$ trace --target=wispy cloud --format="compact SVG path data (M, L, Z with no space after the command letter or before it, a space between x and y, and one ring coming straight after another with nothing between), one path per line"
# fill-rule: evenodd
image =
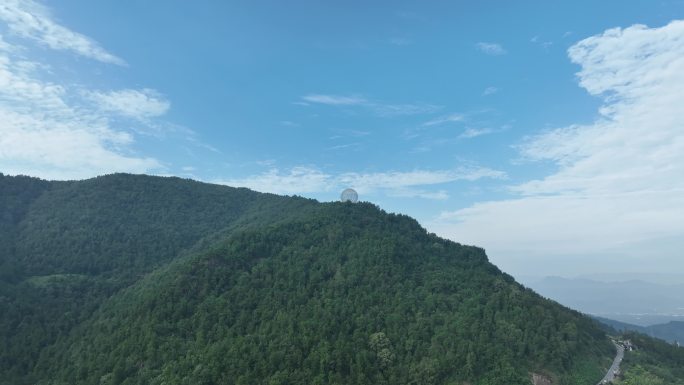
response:
M434 113L443 107L425 103L415 103L399 104L385 103L371 100L358 96L352 96L325 94L310 94L302 97L304 103L320 104L339 107L358 107L367 109L371 111L376 115L383 117L390 117L425 114Z
M27 48L36 43L58 52L67 51L108 63L123 64L123 61L109 54L90 39L54 22L46 8L32 1L5 1L0 3L0 19L6 22L12 35L0 37L0 164L4 173L32 175L50 179L79 179L112 172L156 173L165 172L166 166L159 160L136 152L136 132L148 130L181 136L197 147L203 145L192 130L155 119L166 113L171 104L156 91L150 89L105 91L89 89L83 85L66 82L58 70L32 58ZM122 116L134 121L120 122Z
M464 139L468 139L473 138L484 135L491 134L496 132L498 131L490 128L468 128L462 132L459 136L459 138Z
M371 131L362 130L354 129L333 129L332 131L336 134L328 138L330 139L340 139L352 137L357 138L365 137L371 135Z
M410 187L442 184L462 180L472 181L484 178L488 178L501 179L506 177L505 172L479 167L469 167L452 170L417 170L405 172L354 173L345 173L338 176L338 180L344 184L352 186L362 191L372 191L378 189L399 189Z
M499 90L498 88L493 86L488 86L490 87L485 88L482 93L483 96L487 96L492 95L499 92Z
M548 41L542 40L539 36L535 36L529 40L531 41L529 42L539 45L545 49L551 48L550 47L554 44L553 43L552 41Z
M118 149L124 148L132 143L132 137L126 133L99 126L82 125L75 121L60 119L37 119L27 114L19 114L0 106L0 161L4 173L13 174L28 174L50 179L78 179L110 172L128 172L141 173L159 169L162 165L153 158L128 155Z
M87 37L71 30L55 22L52 18L48 9L32 0L3 0L0 6L0 19L6 22L9 29L12 33L23 38L32 40L53 50L70 51L79 55L106 63L121 65L126 65L125 61L102 48L98 43Z
M288 127L298 127L301 125L299 124L291 121L285 120L278 122L282 125Z
M258 174L241 178L221 179L212 181L216 183L237 187L246 187L257 191L291 195L296 194L302 194L328 191L335 187L331 183L332 176L315 168L301 166L282 172L276 168L272 168L265 172Z
M190 144L198 148L210 151L217 154L222 154L222 151L212 145L207 143L200 139L197 133L193 130L186 127L175 124L164 122L165 123L159 126L166 131L175 131L175 133L181 134L185 142Z
M442 116L429 120L421 125L428 127L429 126L439 125L447 123L458 122L462 122L465 118L464 114L457 113Z
M95 91L89 91L84 94L97 104L98 108L104 111L116 113L131 118L142 120L160 116L166 114L170 107L170 102L163 97L159 92L151 89L143 89L139 90L130 89L105 92Z
M446 190L428 191L428 190L408 188L398 189L390 191L386 194L391 197L410 198L420 198L430 200L447 200L450 196Z
M302 100L307 102L321 104L336 106L361 105L368 103L364 98L353 96L327 95L325 94L310 94L302 97Z
M361 193L376 194L384 194L390 196L417 197L442 200L449 197L443 188L436 191L427 190L426 187L435 186L457 181L473 181L485 178L496 179L507 178L504 172L482 167L464 167L452 170L429 170L395 171L367 173L350 172L337 174L330 174L313 167L295 167L284 172L277 168L272 168L263 173L243 178L216 180L217 183L251 188L258 191L285 194L295 194L318 193L338 190L343 187L352 187Z
M415 104L389 104L373 103L368 105L377 115L384 117L390 117L410 115L415 115L430 114L438 111L443 107L436 105L419 103Z
M503 46L497 43L485 42L477 42L476 47L482 52L489 55L497 56L506 54L507 52L503 47Z
M341 150L346 149L357 148L362 144L358 142L352 142L354 143L349 143L331 146L326 149L329 150Z
M599 256L619 255L645 267L649 258L666 258L673 263L679 260L684 243L684 135L684 117L681 113L681 98L684 78L684 21L675 21L663 27L651 29L641 25L611 29L576 43L568 51L570 59L582 67L578 74L579 84L590 93L604 98L600 118L591 124L570 126L552 130L528 138L519 149L528 160L554 162L559 170L543 178L512 186L511 190L519 195L508 200L483 202L470 207L445 213L432 224L432 228L459 241L484 245L495 256L507 255L519 261L535 256L556 257L584 255ZM506 265L506 258L497 260Z

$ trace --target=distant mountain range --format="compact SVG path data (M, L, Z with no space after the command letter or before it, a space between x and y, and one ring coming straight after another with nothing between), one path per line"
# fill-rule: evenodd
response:
M684 284L660 284L638 280L614 281L610 282L579 278L546 277L539 279L525 279L523 283L540 294L564 305L578 310L585 313L622 322L639 326L648 326L658 324L664 324L671 321L684 321Z
M607 325L616 331L621 332L630 331L634 331L667 341L671 343L679 343L680 345L684 345L684 322L680 321L671 321L665 324L661 324L646 326L635 325L618 321L596 316L594 318Z

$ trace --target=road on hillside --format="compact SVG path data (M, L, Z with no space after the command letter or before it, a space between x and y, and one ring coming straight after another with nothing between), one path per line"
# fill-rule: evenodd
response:
M619 372L619 367L622 360L624 356L624 347L616 343L617 353L612 365L609 369L606 375L598 385L607 384L613 380L615 376L615 374Z

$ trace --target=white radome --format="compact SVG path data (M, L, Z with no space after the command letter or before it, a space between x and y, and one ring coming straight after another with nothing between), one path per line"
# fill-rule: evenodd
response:
M358 194L354 189L348 188L341 192L340 201L343 202L349 202L354 203L358 202Z

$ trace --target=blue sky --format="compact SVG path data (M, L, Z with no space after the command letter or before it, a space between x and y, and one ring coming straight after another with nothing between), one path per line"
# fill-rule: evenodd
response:
M511 273L570 275L601 271L643 271L684 275L681 251L684 245L684 120L681 116L684 82L684 1L626 1L334 2L294 1L205 2L35 1L0 0L0 173L32 175L50 179L80 179L117 171L179 176L272 192L334 201L345 186L357 189L361 197L387 210L413 215L428 229L456 241L486 247L492 261Z

